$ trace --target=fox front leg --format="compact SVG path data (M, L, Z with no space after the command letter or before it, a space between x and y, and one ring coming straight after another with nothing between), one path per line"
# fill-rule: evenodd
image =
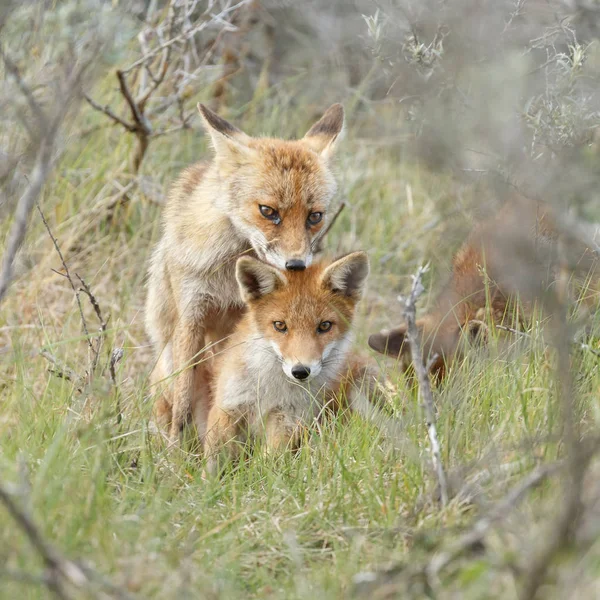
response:
M298 448L300 444L302 429L301 423L282 413L273 411L268 415L265 426L266 446L266 452L268 455L281 453L286 450L294 450Z
M194 399L195 385L196 375L195 370L205 368L201 362L195 366L193 362L199 360L198 355L203 348L205 335L203 326L194 321L182 318L175 328L173 339L173 370L176 374L173 391L172 417L170 431L170 438L172 443L178 443L182 434L184 426L190 418ZM199 393L207 393L206 389Z
M239 442L240 424L238 416L224 410L219 405L214 405L209 412L207 426L207 431L204 441L204 452L206 459L206 471L210 476L214 476L218 474L220 465L219 460L221 456L230 461L234 460L238 456L240 446Z

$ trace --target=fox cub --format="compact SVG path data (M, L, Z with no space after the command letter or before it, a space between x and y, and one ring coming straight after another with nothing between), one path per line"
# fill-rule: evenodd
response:
M301 270L310 265L315 244L326 222L329 205L337 187L328 163L343 127L344 117L342 105L337 104L330 107L302 139L292 141L250 137L202 105L199 110L215 151L213 163L195 165L185 169L171 191L164 211L162 234L150 260L146 315L146 328L155 350L156 363L151 378L153 384L164 383L155 405L155 415L159 424L168 427L172 441L177 440L195 405L200 408L193 414L200 433L206 429L207 414L202 412L208 406L210 361L220 342L232 332L244 309L235 278L235 261L240 255L256 256L281 269Z
M554 285L560 267L567 266L575 289L584 287L586 292L585 303L594 305L598 299L597 289L599 270L598 253L592 238L587 231L561 228L559 217L551 206L519 195L514 195L508 199L495 215L476 226L454 257L450 278L439 294L432 309L416 322L422 338L425 362L431 362L431 372L439 378L443 377L449 363L461 355L461 335L478 336L482 321L489 317L496 324L529 320L534 304ZM410 367L410 351L406 336L407 326L403 324L396 328L371 335L368 343L373 350L399 358L403 369ZM562 256L560 265L557 250L560 235Z
M368 367L348 354L352 338L351 327L356 306L363 292L369 269L367 255L363 252L355 252L330 263L317 263L302 271L286 273L254 258L244 257L237 260L236 276L247 311L229 341L226 349L215 361L214 401L210 409L204 445L208 472L214 474L217 469L219 454L225 453L234 458L246 437L264 436L267 450L278 450L298 445L302 427L318 416L326 405L335 408L336 399L345 395L348 408L370 418L376 417L377 407L369 403L370 392L359 387L360 382L367 388L375 382Z

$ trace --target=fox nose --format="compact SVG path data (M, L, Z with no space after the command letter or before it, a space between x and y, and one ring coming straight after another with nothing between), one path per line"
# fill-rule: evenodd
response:
M310 375L311 369L301 364L297 364L292 367L291 372L294 378L301 380L305 379Z
M300 271L305 269L306 267L305 263L303 260L295 259L291 259L287 261L286 260L285 266L287 270L294 271Z

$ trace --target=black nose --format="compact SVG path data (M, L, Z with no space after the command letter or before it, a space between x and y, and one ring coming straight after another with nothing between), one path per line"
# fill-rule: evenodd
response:
M305 269L306 267L305 262L301 260L295 259L290 259L292 260L288 260L285 264L286 269L292 271L300 271Z
M297 364L292 367L291 372L294 378L301 380L306 379L310 374L310 368L307 367L301 364Z

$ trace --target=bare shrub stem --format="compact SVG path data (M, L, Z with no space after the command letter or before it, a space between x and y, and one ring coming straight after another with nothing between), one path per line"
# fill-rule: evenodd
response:
M14 220L2 262L2 268L0 272L0 303L5 296L14 274L14 261L17 253L25 237L30 213L40 194L51 170L52 154L54 135L51 139L42 139L37 153L34 169L25 193L21 197L16 208Z
M416 301L424 290L421 280L428 267L420 266L416 274L412 276L413 282L410 294L404 302L404 312L407 323L407 331L412 360L419 384L419 391L422 398L426 417L426 422L430 443L433 467L438 480L442 505L446 506L449 500L447 482L441 458L441 449L437 433L434 400L429 376L423 361L423 356L416 324Z

